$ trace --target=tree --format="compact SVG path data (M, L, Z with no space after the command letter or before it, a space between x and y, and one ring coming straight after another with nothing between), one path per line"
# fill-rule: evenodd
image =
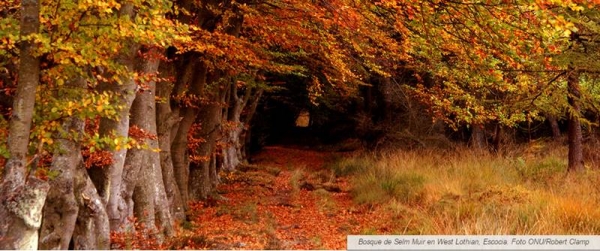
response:
M39 31L39 21L40 2L35 0L23 2L20 23L20 35L22 39L20 47L20 61L18 75L18 83L8 130L9 134L7 143L10 156L3 171L2 183L0 185L0 197L3 202L0 206L0 237L0 246L4 249L37 249L38 230L41 224L41 212L50 186L33 175L29 175L27 170L29 137L33 117L36 91L39 82L40 72L40 60L35 49L34 37Z
M590 94L585 93L581 85L582 75L597 76L598 47L593 38L598 35L600 30L598 26L599 13L597 9L598 3L594 1L590 2L578 1L563 1L559 2L547 1L536 1L539 7L543 12L546 25L551 26L562 32L562 36L549 36L556 40L557 47L553 49L553 64L557 70L562 71L565 76L567 84L566 92L568 105L567 112L569 155L568 172L580 172L584 170L584 165L582 143L582 121L588 123L582 115L585 104L591 104L595 101L581 102Z

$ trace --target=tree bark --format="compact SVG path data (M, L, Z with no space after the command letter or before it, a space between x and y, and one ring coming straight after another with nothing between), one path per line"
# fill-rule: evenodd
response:
M156 104L157 128L158 141L160 152L160 163L162 170L163 181L168 200L172 217L176 221L182 221L185 219L184 206L182 202L180 191L175 180L173 164L171 156L171 132L173 127L179 122L179 118L176 113L172 112L170 102L170 95L173 89L173 83L166 81L158 83L156 93L161 101ZM174 70L172 64L161 64L160 69L160 75L163 79L167 79L172 76Z
M140 177L134 184L136 190L126 192L134 192L133 197L135 208L134 212L139 220L145 223L147 230L157 230L150 233L157 233L159 237L172 235L173 231L173 225L170 211L164 184L162 170L160 164L160 155L158 151L158 143L157 138L146 138L145 141L149 149L131 149L130 153L142 156L141 160L132 162L132 170L141 170L136 176ZM132 107L132 125L137 127L150 135L157 136L156 103L156 85L155 81L150 81L146 83L148 89L138 93L135 101ZM158 72L159 60L149 60L143 64L141 71L149 74ZM156 51L151 51L150 54L156 54ZM156 55L152 55L149 57L156 57Z
M552 132L552 136L555 141L560 139L561 135L561 133L558 122L556 116L552 115L547 115L546 117L551 127Z
M220 169L226 171L233 171L242 162L240 138L242 132L244 128L244 124L241 121L241 114L249 99L253 89L249 86L246 87L246 91L242 97L239 97L238 92L237 83L233 82L230 85L229 109L226 110L224 116L224 121L231 125L224 129L223 144L221 155L222 159Z
M30 133L34 109L36 90L39 83L40 67L40 60L34 55L35 45L28 41L22 41L20 48L20 61L18 73L18 82L16 94L14 99L11 118L9 124L9 133L7 141L8 149L10 156L3 171L3 184L4 192L9 192L24 184L26 179L26 159L28 152L29 137ZM26 0L21 3L22 7L20 24L21 28L21 36L24 37L38 33L39 27L39 1L35 0Z
M62 139L57 142L59 149L54 155L51 170L61 174L50 182L51 188L47 199L50 203L44 207L43 218L43 222L40 233L39 248L44 250L57 249L65 250L69 249L69 245L74 231L79 209L75 196L74 187L74 174L75 170L82 160L79 146L74 142L66 139Z
M253 97L246 113L245 117L243 121L246 126L244 128L242 133L240 137L241 147L240 151L243 160L248 160L248 146L251 142L251 122L257 109L260 100L265 89L259 89Z
M198 114L198 103L200 103L199 97L201 97L204 91L205 86L207 82L206 78L208 67L203 63L199 63L193 78L190 79L189 87L192 100L188 100L189 104L181 108L180 107L181 120L172 144L171 153L176 181L180 191L182 202L186 212L188 208L189 196L188 187L190 176L188 153L187 149L188 145L188 134ZM185 80L185 74L180 79Z
M247 86L243 96L239 97L236 83L232 83L230 92L229 108L225 117L228 124L232 125L232 128L227 128L224 134L223 140L224 146L221 153L222 159L220 169L227 171L233 171L241 163L245 160L245 155L243 146L246 142L244 137L248 128L250 122L262 93L262 89L259 89ZM246 116L242 121L243 111L247 111ZM252 101L248 107L248 103L251 99Z
M493 145L493 151L497 153L498 151L499 153L502 142L504 132L503 127L500 123L497 123L495 127L494 137L493 138L493 142L492 147Z
M570 106L568 114L568 141L569 145L568 164L568 172L579 172L584 170L583 151L582 143L583 139L580 120L581 109L579 101L581 95L579 83L579 74L575 69L570 69L571 71L567 77L568 89L568 102Z
M133 223L131 220L134 215L135 204L133 199L136 186L141 182L148 182L141 180L148 170L141 171L146 166L147 150L145 149L132 148L128 150L126 155L119 194L117 198L118 202L117 210L115 215L111 215L111 231L124 232L134 232ZM149 116L149 110L145 107L152 105L147 103L146 95L151 94L148 89L136 93L136 97L131 106L130 113L130 127L135 127L140 130L145 131L151 122ZM149 74L156 72L158 64L157 60L147 62L139 57L136 67L138 71ZM144 144L145 139L141 139L139 144ZM154 223L150 225L154 228ZM143 217L139 220L145 220Z
M485 133L483 125L475 123L473 123L472 126L471 138L470 141L471 147L477 150L484 150L486 146L486 140Z
M48 195L47 200L52 202L45 206L43 214L43 223L41 228L39 245L40 249L60 249L64 250L68 249L75 227L79 210L76 198L75 191L74 177L77 167L82 163L81 147L77 140L73 135L80 135L84 130L84 122L75 116L66 119L63 123L62 127L66 135L56 135L56 140L57 148L54 153L50 170L60 175L50 181L51 188ZM84 90L86 83L84 78L77 78L63 88L72 88L74 93L81 94ZM80 97L67 97L68 93L63 97L57 96L67 101L77 101Z
M105 250L110 249L110 227L109 218L104 204L94 184L88 174L82 162L77 167L76 172L74 176L75 180L75 192L76 198L79 208L79 212L72 239L73 245L73 249L78 250Z
M190 199L206 199L211 194L218 183L217 168L214 154L216 150L217 137L221 128L222 114L223 109L222 105L227 98L228 90L229 85L222 83L227 76L226 73L218 69L214 69L209 72L206 83L213 88L206 96L209 103L202 106L198 117L202 122L200 131L198 132L205 141L198 148L196 154L207 157L209 161L203 161L190 166L190 172L189 187ZM239 36L243 22L243 16L235 6L228 6L232 11L233 15L228 18L227 22L224 26L224 33L234 36ZM222 6L221 2L206 2L201 11L205 13L213 13L211 8L216 8ZM211 31L216 27L210 22L205 22L202 28ZM203 21L208 21L218 17L207 15L207 18Z
M13 104L12 115L9 124L9 132L7 143L10 156L3 171L3 178L0 187L0 249L38 249L38 230L41 225L42 209L44 205L49 188L47 182L32 177L27 180L27 158L30 132L34 110L36 90L39 83L40 67L40 59L34 55L35 45L26 39L20 46L20 60L18 74L18 83L16 95ZM36 0L26 0L21 2L21 15L20 24L22 37L38 33L40 21L39 17L40 3Z
M203 200L208 198L212 191L212 186L213 186L210 173L213 155L215 151L216 144L219 133L221 118L221 110L222 108L218 100L214 100L210 103L202 106L198 118L202 122L201 129L196 133L206 141L201 144L196 151L196 154L208 158L206 160L199 163L195 163L190 166L189 192L191 200ZM218 97L221 95L215 95Z
M16 188L13 193L7 194L2 191L2 205L3 209L0 211L2 227L2 235L0 235L0 249L38 249L38 229L40 228L42 219L42 210L50 187L47 182L31 176L24 185Z

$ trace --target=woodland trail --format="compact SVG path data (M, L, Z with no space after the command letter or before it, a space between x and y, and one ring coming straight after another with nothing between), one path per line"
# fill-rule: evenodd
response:
M330 172L323 169L324 165L341 153L336 153L278 146L270 146L254 157L254 164L224 178L219 190L225 200L210 200L193 206L194 214L191 228L193 235L202 237L203 246L194 245L191 239L185 247L190 248L229 249L346 249L346 235L364 233L378 226L376 230L385 232L386 224L382 214L363 206L355 205L352 200L348 181L344 178L337 178ZM334 192L329 192L324 189L315 189L312 182L319 179L326 180L322 187L334 187Z

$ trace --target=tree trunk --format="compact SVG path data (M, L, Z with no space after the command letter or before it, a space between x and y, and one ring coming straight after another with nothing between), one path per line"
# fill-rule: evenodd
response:
M105 250L110 249L110 227L108 214L95 186L88 174L82 162L77 167L76 172L74 176L75 180L75 192L76 198L79 208L79 212L72 239L73 245L73 249L78 250Z
M112 163L104 167L93 167L89 169L90 176L98 189L99 195L101 196L110 220L112 230L117 230L120 226L122 214L122 208L127 207L122 203L126 200L122 197L123 172L127 151L126 147L122 147L112 150ZM132 76L121 76L121 83L104 83L99 86L100 90L110 93L116 97L116 101L113 105L119 107L117 119L101 118L99 131L101 137L118 138L127 138L130 124L130 110L135 97L135 92L137 86ZM116 61L127 68L127 72L134 72L138 49L140 48L139 44L129 41L122 51ZM124 4L120 10L119 15L126 17L133 18L135 12L132 4Z
M3 171L3 180L8 186L6 192L24 184L26 179L26 159L28 152L29 137L30 133L34 109L36 90L39 83L40 67L40 59L34 56L35 45L28 41L21 42L20 53L20 61L18 75L18 82L16 95L13 104L12 114L9 125L9 133L7 141L8 151L10 152L10 156ZM36 0L31 0L22 2L22 7L20 24L22 37L37 33L39 28L39 2Z
M168 200L172 217L177 221L182 221L185 219L184 206L182 203L181 194L175 179L172 159L171 156L171 133L172 129L179 121L177 114L171 111L170 99L170 95L173 89L173 84L170 82L160 82L157 86L156 94L161 101L156 104L157 127L157 131L160 154L160 163L162 170L163 181ZM160 70L161 78L165 79L173 75L173 66L171 65L161 64Z
M222 154L222 160L220 169L227 171L233 171L241 163L246 160L243 146L246 142L245 137L250 122L262 93L262 89L255 91L253 87L247 86L243 96L239 97L236 83L231 83L230 106L227 112L226 120L232 127L227 129L224 133ZM242 114L245 109L247 112L245 117L242 121ZM250 100L252 101L248 108L247 105Z
M75 196L74 187L74 177L75 170L82 160L79 145L73 141L66 139L61 139L56 141L59 150L54 154L52 163L51 170L61 174L50 181L51 187L47 200L50 202L44 207L43 218L43 222L40 233L40 244L39 248L44 250L55 249L59 249L64 250L69 249L69 245L74 231L79 209ZM70 124L83 123L80 121L73 121L78 119L73 118ZM76 124L71 127L76 127Z
M220 133L222 118L223 104L227 98L228 88L223 87L223 81L221 72L213 72L208 78L207 82L212 84L210 92L205 95L207 99L200 108L197 121L200 122L200 129L195 132L195 137L205 139L195 150L196 155L204 158L204 160L194 163L189 166L189 192L190 200L205 200L211 194L217 180L211 179L211 171L216 173L216 168L214 160L216 149L216 144Z
M246 126L244 128L240 137L241 146L240 151L243 160L247 160L248 156L248 150L247 146L251 143L251 122L253 118L259 103L261 97L265 89L259 89L253 97L246 113L245 117L243 121Z
M156 223L159 236L170 236L174 235L173 220L170 209L169 201L166 192L163 180L163 175L162 170L160 164L160 153L152 151L149 154L148 162L149 166L152 170L154 181L149 184L154 184L153 197L153 202L155 205ZM158 143L155 139L149 145L154 149L158 149Z
M75 191L74 177L77 167L82 163L81 148L79 143L73 138L73 134L81 134L84 130L84 122L75 116L66 119L62 126L67 135L56 135L56 141L57 148L53 156L50 171L60 174L50 181L51 188L48 195L47 199L50 203L45 206L43 214L43 222L40 233L40 249L60 249L64 250L69 249L69 245L74 231L79 209L76 198ZM85 78L78 78L69 83L63 88L72 88L75 93L83 93L86 83ZM77 101L80 97L62 97L60 95L56 98L62 98L66 101Z
M50 186L45 182L32 177L26 183L27 175L27 159L30 131L34 109L36 90L39 83L40 67L40 60L34 55L35 45L28 41L23 41L20 46L20 62L18 74L18 83L16 95L13 104L12 115L9 124L9 132L7 143L10 156L3 171L3 178L0 187L0 237L0 249L38 249L38 230L41 225L42 210ZM20 24L22 37L38 33L40 21L39 17L40 3L36 0L28 0L21 3L21 15Z
M237 83L233 82L230 84L229 107L223 115L225 123L231 125L224 128L223 133L224 135L222 140L223 146L221 154L222 160L220 170L233 171L241 163L242 157L239 153L241 153L240 148L240 137L244 127L244 125L241 121L241 114L249 99L253 89L247 85L244 96L239 97L238 92Z
M251 102L243 121L245 125L250 125L258 106L260 100L264 92L264 89L258 89L251 99Z
M584 170L582 138L582 132L580 120L580 116L581 110L579 100L581 96L579 82L579 73L575 70L572 69L567 78L568 86L568 102L570 106L568 114L568 143L569 141L568 168L568 172L579 172Z
M67 249L72 242L73 249L90 249L101 250L110 248L110 229L108 217L103 203L83 164L79 147L74 141L64 140L59 143L64 149L54 156L52 166L53 170L59 170L63 171L53 182L57 187L53 186L54 192L50 195L53 203L46 205L44 211L44 223L40 237L40 249ZM72 119L70 123L72 129L84 127L78 124L77 119ZM61 191L66 193L60 197Z
M560 139L561 135L561 133L558 122L556 116L552 115L547 115L546 117L551 127L552 133L553 138L555 141Z
M211 185L210 178L211 168L215 168L214 162L210 161L215 150L216 140L219 127L221 109L220 104L210 104L201 106L202 137L206 139L205 143L201 144L198 150L198 154L208 157L209 161L203 161L197 165L191 166L186 158L187 142L187 137L191 127L198 116L198 112L197 108L189 105L185 106L181 109L183 116L173 143L172 154L174 167L177 181L185 204L191 199L206 198L211 189ZM194 10L198 16L197 21L200 27L208 32L212 32L217 28L217 24L222 17L215 9L222 9L224 10L232 8L233 15L227 18L229 23L224 26L224 33L234 36L238 36L240 32L243 19L234 5L230 6L228 2L216 1L204 1L199 7ZM219 91L220 83L215 82L220 80L223 75L219 69L213 69L211 78L207 78L208 73L208 68L205 63L201 60L200 55L193 55L200 65L195 72L201 76L194 76L194 82L190 87L190 93L196 97L205 97L203 89L205 85L216 84L211 92L208 96L209 101L215 101L224 102L223 93ZM190 11L194 5L189 1L183 1L179 6ZM197 98L194 102L200 101ZM219 93L215 97L214 93ZM205 130L211 130L209 133Z
M127 192L133 192L133 199L135 207L134 211L138 219L145 223L147 230L157 230L150 233L158 233L159 237L173 234L173 229L171 215L163 181L163 176L160 164L160 156L157 151L159 146L157 139L151 137L157 135L156 104L155 94L156 92L156 85L155 81L150 81L146 83L148 89L138 93L135 101L132 107L132 125L137 127L150 136L144 140L149 149L131 149L129 153L142 156L140 160L133 161L130 168L134 170L141 170L135 177L140 179L130 185L135 186L135 190L127 190ZM148 74L156 73L159 64L159 60L150 60L143 63L141 71ZM157 55L150 55L154 59ZM150 54L158 52L150 51Z
M393 84L390 77L385 77L381 76L377 78L379 79L377 88L380 95L381 105L380 103L378 109L380 112L378 122L382 121L385 123L390 123L393 119L394 113L392 105L393 101Z
M502 142L503 134L504 134L503 130L503 126L499 123L497 123L495 129L493 140L493 149L496 153L500 151L500 149Z
M143 164L143 170L139 174L139 184L135 188L133 198L135 202L134 213L135 216L144 227L145 235L153 235L158 232L156 225L156 210L153 198L155 184L151 183L152 182L157 181L153 173L153 168L148 161L143 161L139 164Z
M27 182L22 187L17 187L14 194L5 194L3 191L2 205L4 210L0 211L2 218L2 228L3 232L0 239L0 249L28 249L30 250L38 248L38 229L40 228L42 220L42 210L50 187L47 182L34 177L30 177Z
M477 150L484 150L486 146L486 139L485 135L484 126L480 124L474 123L472 125L471 139L470 140L471 147Z
M192 100L187 101L195 106L189 104L186 106L180 109L181 119L174 138L171 150L171 154L173 162L175 177L175 179L179 188L183 205L187 212L189 198L188 185L190 177L188 154L188 134L197 116L199 107L198 109L197 105L201 101L197 98L202 96L206 82L207 66L203 63L199 63L193 78L191 78L192 83L189 85L190 93L194 96ZM180 77L185 78L185 75Z
M213 155L214 154L221 120L221 106L219 101L212 101L211 103L203 106L200 110L199 119L202 122L201 129L196 133L205 140L196 150L196 154L200 156L206 157L206 160L190 165L190 169L189 192L191 200L204 200L211 194L213 186L210 173Z
M148 170L143 170L146 165L146 160L148 157L146 149L133 148L128 150L126 155L119 194L117 198L118 202L117 210L115 215L111 215L111 231L124 232L134 232L133 223L131 220L134 215L134 209L136 206L133 199L136 186L141 182L147 182L147 180L142 180ZM129 134L135 134L147 132L150 121L153 117L149 113L150 111L146 107L151 105L147 103L148 98L144 97L153 94L150 90L144 90L137 93L130 110L130 125ZM155 73L159 62L155 60L146 62L144 59L138 58L137 70L148 74ZM144 144L145 138L137 140L139 144ZM150 225L154 228L154 223ZM139 220L145 220L143 217ZM130 128L135 126L135 129ZM151 122L155 123L155 120Z

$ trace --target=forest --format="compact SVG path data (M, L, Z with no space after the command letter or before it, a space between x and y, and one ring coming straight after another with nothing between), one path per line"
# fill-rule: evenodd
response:
M345 249L346 235L369 234L600 234L600 87L600 0L87 0L0 0L0 249Z

